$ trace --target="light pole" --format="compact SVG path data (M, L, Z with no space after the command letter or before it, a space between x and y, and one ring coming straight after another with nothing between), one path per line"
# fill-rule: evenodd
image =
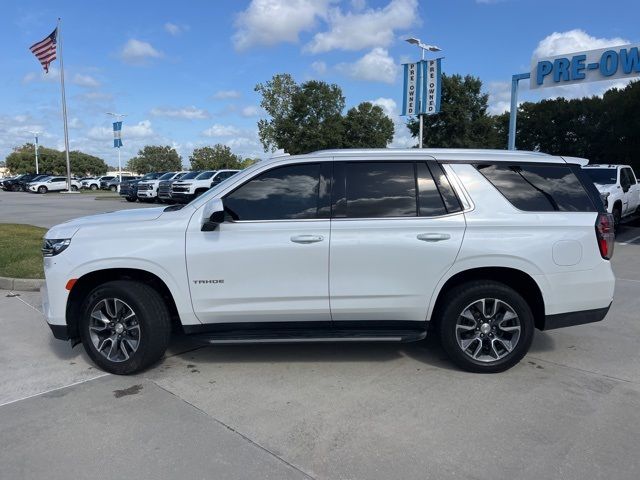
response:
M425 44L420 39L413 37L404 40L407 42L414 45L418 46L421 50L421 61L425 60L425 51L435 52L442 51L438 46ZM418 114L419 120L419 148L423 148L423 113ZM422 105L420 105L419 112L422 110ZM421 104L424 99L421 98Z
M120 148L119 146L117 147L118 151L118 171L119 181L122 182L121 158L120 153ZM106 114L111 116L114 117L115 121L121 121L122 119L123 118L127 116L126 114L119 114L111 112L106 112Z
M35 158L36 170L36 174L39 174L39 170L38 153L38 136L40 132L35 131L29 132L34 135L35 141Z

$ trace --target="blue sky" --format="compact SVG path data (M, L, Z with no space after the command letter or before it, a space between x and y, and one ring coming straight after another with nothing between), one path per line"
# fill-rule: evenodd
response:
M58 77L58 60L47 77L27 47L51 33L59 15L63 20L62 28L71 146L100 156L112 165L116 163L108 111L127 113L123 128L123 160L133 155L146 143L175 145L186 163L192 148L222 142L243 156L265 156L257 137L257 121L262 114L253 86L280 72L289 72L300 82L314 78L341 85L349 107L364 101L376 101L395 119L397 133L392 146L411 146L413 142L397 113L402 93L400 63L416 59L419 51L402 40L411 35L442 47L444 72L479 75L491 97L491 112L502 112L508 105L510 75L529 70L530 58L639 41L637 0L600 1L590 0L342 0L162 1L56 2L23 0L4 4L0 39L4 45L0 95L0 160L14 147L29 140L31 130L42 130L41 145L63 148ZM542 96L600 94L613 84L601 83L533 94L523 90L521 99L537 100Z

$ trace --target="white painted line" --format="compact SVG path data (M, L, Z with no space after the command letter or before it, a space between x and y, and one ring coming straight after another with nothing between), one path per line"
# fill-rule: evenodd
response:
M19 293L18 293L11 291L10 292L13 296L10 298L15 298L17 299L32 309L43 315L43 313L41 310L34 306L30 304L21 298Z
M42 392L31 395L18 399L9 401L0 405L0 408L4 406L32 398L43 395L66 388L72 387L78 385L85 383L107 376L112 374L106 373L97 376L89 379L83 380L67 385L55 388Z
M628 281L631 282L640 283L640 280L632 279L620 278L616 278L616 280Z

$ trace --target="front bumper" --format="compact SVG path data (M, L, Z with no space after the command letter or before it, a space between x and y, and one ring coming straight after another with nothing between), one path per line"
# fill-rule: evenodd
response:
M151 190L143 191L138 190L137 195L140 198L154 198L157 196L155 191Z
M186 192L178 192L172 191L171 193L171 197L173 200L182 201L190 201L194 196L194 194Z

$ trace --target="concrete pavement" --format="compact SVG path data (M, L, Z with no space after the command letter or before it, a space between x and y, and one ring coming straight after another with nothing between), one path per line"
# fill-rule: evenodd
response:
M635 454L640 424L640 356L636 345L640 334L640 228L626 227L620 235L613 261L617 278L616 297L610 313L603 322L536 334L531 351L517 367L498 375L477 375L459 371L447 361L434 338L415 344L260 345L203 347L183 335L176 338L163 362L140 375L118 378L100 372L89 363L82 349L53 339L40 314L38 294L0 292L0 461L2 478L104 478L124 475L139 479L187 478L462 479L542 478L628 480L640 479L640 458Z

